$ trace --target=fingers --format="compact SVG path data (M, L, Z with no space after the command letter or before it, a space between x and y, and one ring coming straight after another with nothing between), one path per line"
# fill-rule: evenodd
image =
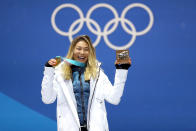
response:
M131 60L129 56L129 59L124 62L120 62L117 60L115 60L115 64L130 64L131 66Z
M55 59L51 59L47 62L52 66L56 66L57 62Z
M130 57L129 60L129 64L131 64L132 63Z

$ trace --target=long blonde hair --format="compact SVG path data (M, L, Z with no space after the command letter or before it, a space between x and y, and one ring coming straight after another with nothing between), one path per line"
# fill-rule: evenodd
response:
M86 63L87 65L85 69L84 75L85 79L86 80L90 80L90 76L91 77L95 78L97 74L97 67L98 69L97 65L95 49L92 44L91 40L90 39L87 35L83 35L76 37L72 42L68 51L68 53L66 57L66 58L71 59L73 59L73 52L77 43L80 41L85 41L88 45L89 49L89 53L87 63ZM69 65L65 63L62 66L61 70L62 70L63 75L66 80L68 80L72 78L72 70L70 66L71 65Z

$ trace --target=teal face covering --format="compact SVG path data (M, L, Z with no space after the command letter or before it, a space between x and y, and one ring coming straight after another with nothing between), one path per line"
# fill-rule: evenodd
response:
M75 60L64 58L60 56L56 56L59 58L59 57L63 60L73 65L75 65L81 67L85 67L86 65L86 64Z

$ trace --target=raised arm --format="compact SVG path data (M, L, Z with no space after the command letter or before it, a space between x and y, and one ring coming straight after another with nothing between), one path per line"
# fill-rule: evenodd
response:
M118 61L115 62L116 71L115 76L114 82L114 86L112 85L107 76L103 73L104 79L103 78L104 84L104 98L110 103L116 105L118 105L121 99L121 97L123 93L126 80L127 79L128 69L131 65L131 58L130 60L129 58L128 63L124 63L122 64L118 63Z
M115 85L112 85L108 78L105 74L101 74L103 75L103 88L104 96L105 100L106 100L110 103L116 105L118 105L120 103L121 97L122 96L125 84L127 78L128 70L122 69L116 69L114 84Z
M42 100L45 104L49 104L53 103L56 99L56 95L57 95L56 91L53 85L54 76L54 72L55 70L52 66L51 62L55 61L53 60L55 59L52 59L46 63L45 66L44 71L43 75L44 74L41 86L42 86L41 90ZM55 62L54 63L55 65Z

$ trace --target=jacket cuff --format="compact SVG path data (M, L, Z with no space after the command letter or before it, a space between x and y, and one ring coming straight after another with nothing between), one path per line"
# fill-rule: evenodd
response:
M48 61L45 63L45 67L54 67L52 66L48 63Z
M131 67L131 64L115 64L116 69L123 69L128 70L129 67Z

